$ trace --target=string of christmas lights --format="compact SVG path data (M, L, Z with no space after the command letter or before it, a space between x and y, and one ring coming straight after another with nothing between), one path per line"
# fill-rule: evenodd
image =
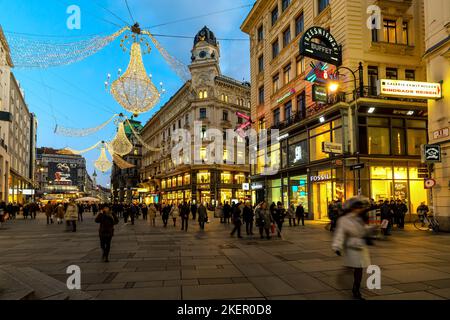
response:
M130 127L133 134L136 138L141 144L144 148L150 151L155 152L159 152L163 150L160 148L155 148L149 145L141 138L140 134L139 134L136 132L131 124L127 118L126 120L129 126Z
M117 117L119 116L119 114L115 114L115 115L105 122L98 126L93 128L86 128L82 129L74 128L67 128L57 125L54 132L57 135L68 137L84 137L89 136L103 129Z
M70 148L66 148L61 151L63 152L70 153L76 155L81 155L89 152L95 149L100 145L103 143L101 142L97 142L96 144L86 149L82 150L75 150Z
M18 34L12 33L6 33L11 50L12 59L16 68L46 68L71 64L82 60L95 54L111 43L118 37L131 27L124 27L113 34L106 36L95 36L91 38L74 42L57 42L39 39L35 39Z
M150 31L146 30L142 30L142 34L148 35L152 41L154 45L166 61L180 78L185 82L191 79L191 75L189 70L187 66L183 63L168 53L165 48L161 46L161 45L156 38L152 35Z

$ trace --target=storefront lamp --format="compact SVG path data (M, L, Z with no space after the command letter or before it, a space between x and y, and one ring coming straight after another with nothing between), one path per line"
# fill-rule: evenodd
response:
M407 115L409 116L413 116L415 112L413 111L408 111Z
M320 123L325 123L325 119L323 116L319 118Z
M372 108L369 108L368 112L369 114L373 114L375 112L375 108L371 107Z
M330 93L335 93L337 92L339 88L339 84L336 82L331 82L328 87Z

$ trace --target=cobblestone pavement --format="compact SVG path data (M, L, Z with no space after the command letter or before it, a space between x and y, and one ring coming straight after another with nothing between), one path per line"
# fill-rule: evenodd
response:
M330 248L332 237L320 224L310 223L305 227L285 227L283 239L260 240L259 236L247 237L243 231L244 239L230 238L231 225L220 225L217 220L207 225L205 232L199 232L198 225L191 220L188 233L183 232L177 227L162 228L160 220L156 228L139 219L134 226L121 223L116 229L109 265L101 262L97 228L91 215L87 212L85 221L79 224L78 233L66 233L62 225L47 225L42 214L37 221L15 220L0 228L0 249L1 265L29 266L65 283L67 278L66 267L74 264L80 266L82 271L82 289L97 299L183 299L187 300L196 299L293 299L297 300L348 299L351 295L348 286L348 273L342 266L342 260L333 253ZM386 241L377 241L372 250L372 263L380 266L382 270L382 289L377 291L363 290L363 294L369 299L411 300L416 299L450 299L450 235L445 234L437 235L413 230L410 226L406 231L397 231Z

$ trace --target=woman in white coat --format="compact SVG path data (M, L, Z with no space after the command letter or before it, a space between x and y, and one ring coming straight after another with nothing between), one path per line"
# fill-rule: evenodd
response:
M359 196L350 199L343 205L344 215L338 219L337 226L332 247L338 256L344 255L344 266L354 269L353 295L355 299L364 300L361 295L360 290L363 273L363 269L371 265L371 263L367 240L370 233L370 229L364 222L363 217L370 209L370 202L368 198Z

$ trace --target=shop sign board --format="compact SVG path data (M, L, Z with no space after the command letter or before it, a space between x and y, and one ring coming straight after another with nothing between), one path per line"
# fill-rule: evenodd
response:
M243 183L242 186L243 191L249 191L250 189L250 184L248 183Z
M295 94L296 92L297 91L293 88L291 89L290 90L290 91L278 99L277 98L277 103L280 103L287 99L289 97Z
M409 98L432 99L442 99L442 87L440 83L419 82L415 81L393 80L387 79L383 79L378 81L377 86L377 91L378 95L382 96L405 97Z
M314 102L318 102L327 103L328 101L328 94L327 89L325 86L313 85L313 95L312 99Z
M361 170L365 168L365 164L364 163L360 163L358 164L352 165L350 168L351 171L356 171Z
M336 66L342 66L342 51L340 46L332 35L329 31L323 28L316 26L314 26L305 31L300 41L300 55L312 58L321 61L329 63Z
M322 145L322 151L323 153L332 154L343 154L343 144L337 143L327 142L323 142Z
M263 184L261 183L252 183L251 188L253 190L260 190L264 188Z
M439 145L423 145L422 148L422 158L423 162L428 163L440 163L441 161L441 146Z
M407 182L395 182L394 187L394 194L396 199L404 200L408 198L407 196L408 184Z
M434 140L437 140L448 137L450 136L449 128L448 127L446 128L442 128L444 129L437 130L433 132L433 136Z
M331 179L331 175L329 174L325 174L323 175L311 176L310 179L311 182L319 182L326 181Z

